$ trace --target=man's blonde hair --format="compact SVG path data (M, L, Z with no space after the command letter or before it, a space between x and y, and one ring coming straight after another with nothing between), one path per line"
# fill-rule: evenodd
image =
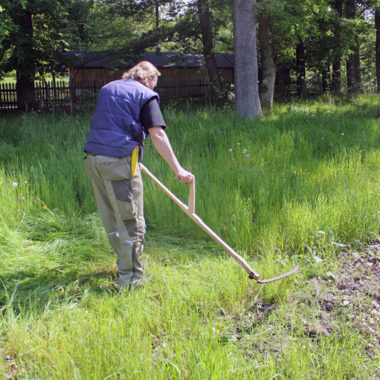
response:
M147 61L141 61L136 65L122 75L122 79L132 79L137 81L147 86L148 84L148 80L150 79L154 79L161 75L161 74L155 66L151 63Z

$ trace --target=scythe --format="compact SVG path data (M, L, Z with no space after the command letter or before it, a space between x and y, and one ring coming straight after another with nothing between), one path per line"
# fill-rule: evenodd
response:
M195 214L195 178L190 185L188 202L187 206L164 185L142 164L140 162L140 170L153 180L185 213L209 235L243 267L248 274L250 279L252 279L261 284L265 284L280 280L298 272L299 266L298 264L291 270L281 275L270 279L260 280L260 275L252 269L249 264L213 231Z

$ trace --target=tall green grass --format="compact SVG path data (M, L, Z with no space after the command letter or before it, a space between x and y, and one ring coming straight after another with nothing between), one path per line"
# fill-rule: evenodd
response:
M92 115L34 114L1 116L0 126L0 373L14 378L105 379L153 379L350 378L368 378L375 374L376 359L370 361L365 353L365 339L357 332L342 328L340 332L313 342L302 331L302 311L292 312L287 307L288 297L295 287L302 287L308 274L321 273L334 263L334 255L344 246L358 246L378 237L380 194L380 97L363 95L348 103L314 102L279 105L262 120L242 120L227 110L164 107L168 134L181 163L196 175L196 213L218 234L248 260L264 278L285 271L295 260L303 263L300 275L264 287L250 284L245 272L148 179L144 177L145 195L145 212L148 228L146 250L147 272L154 277L145 288L127 294L115 294L115 259L102 227L89 184L82 169L83 148ZM147 140L143 163L186 203L188 187L176 182L171 171ZM263 322L250 310L254 302L276 303L276 311ZM328 264L317 266L316 257Z
M372 98L364 98L353 104L342 106L313 104L298 106L280 106L264 120L247 121L239 119L229 113L204 111L196 113L169 111L166 116L169 125L168 132L173 140L173 144L181 160L197 177L197 213L219 233L239 249L265 255L280 246L282 252L301 254L305 252L305 247L313 245L319 230L331 235L336 243L354 244L356 240L373 238L373 232L378 232L379 178L379 108ZM148 182L146 212L150 223L168 228L174 224L182 226L188 231L192 230L170 200L166 199ZM174 182L171 174L149 148L145 162L186 201L186 189ZM170 220L162 217L161 209L169 210ZM198 237L203 235L194 228L192 234Z
M197 176L197 212L212 228L240 250L266 254L280 244L282 251L300 254L315 240L317 231L333 234L336 242L352 244L357 240L373 238L378 226L379 179L379 159L378 108L372 97L358 99L357 104L342 106L313 104L300 106L280 106L263 120L248 121L239 119L229 112L218 112L207 109L196 112L178 112L168 109L165 115L169 127L167 131L180 161ZM25 115L4 118L1 124L1 140L0 155L4 165L2 169L2 204L13 204L2 211L6 220L13 218L5 213L37 213L44 206L67 215L85 215L96 210L89 185L82 168L83 147L91 116ZM175 204L146 179L146 217L151 228L156 229L181 231L197 238L204 238L204 233L184 217ZM175 182L173 175L148 141L145 151L145 164L185 201L188 188ZM162 209L169 211L163 216Z

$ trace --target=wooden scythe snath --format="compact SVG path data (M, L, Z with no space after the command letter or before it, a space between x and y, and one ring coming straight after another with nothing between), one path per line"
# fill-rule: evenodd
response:
M252 269L248 263L203 222L195 213L195 180L190 184L188 204L187 206L178 198L164 185L142 164L140 162L140 170L154 181L176 204L197 224L208 234L226 251L244 268L249 275L249 279L254 279L257 283L266 284L283 279L298 272L299 266L298 264L291 270L283 274L273 278L264 280L260 280L260 275Z

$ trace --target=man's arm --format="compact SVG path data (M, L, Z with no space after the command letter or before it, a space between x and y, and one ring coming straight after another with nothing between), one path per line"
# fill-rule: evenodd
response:
M181 182L187 184L192 182L194 177L192 173L189 172L182 168L177 159L172 148L168 137L162 127L150 127L149 130L149 134L153 143L155 147L158 152L168 164L175 174L177 179Z

